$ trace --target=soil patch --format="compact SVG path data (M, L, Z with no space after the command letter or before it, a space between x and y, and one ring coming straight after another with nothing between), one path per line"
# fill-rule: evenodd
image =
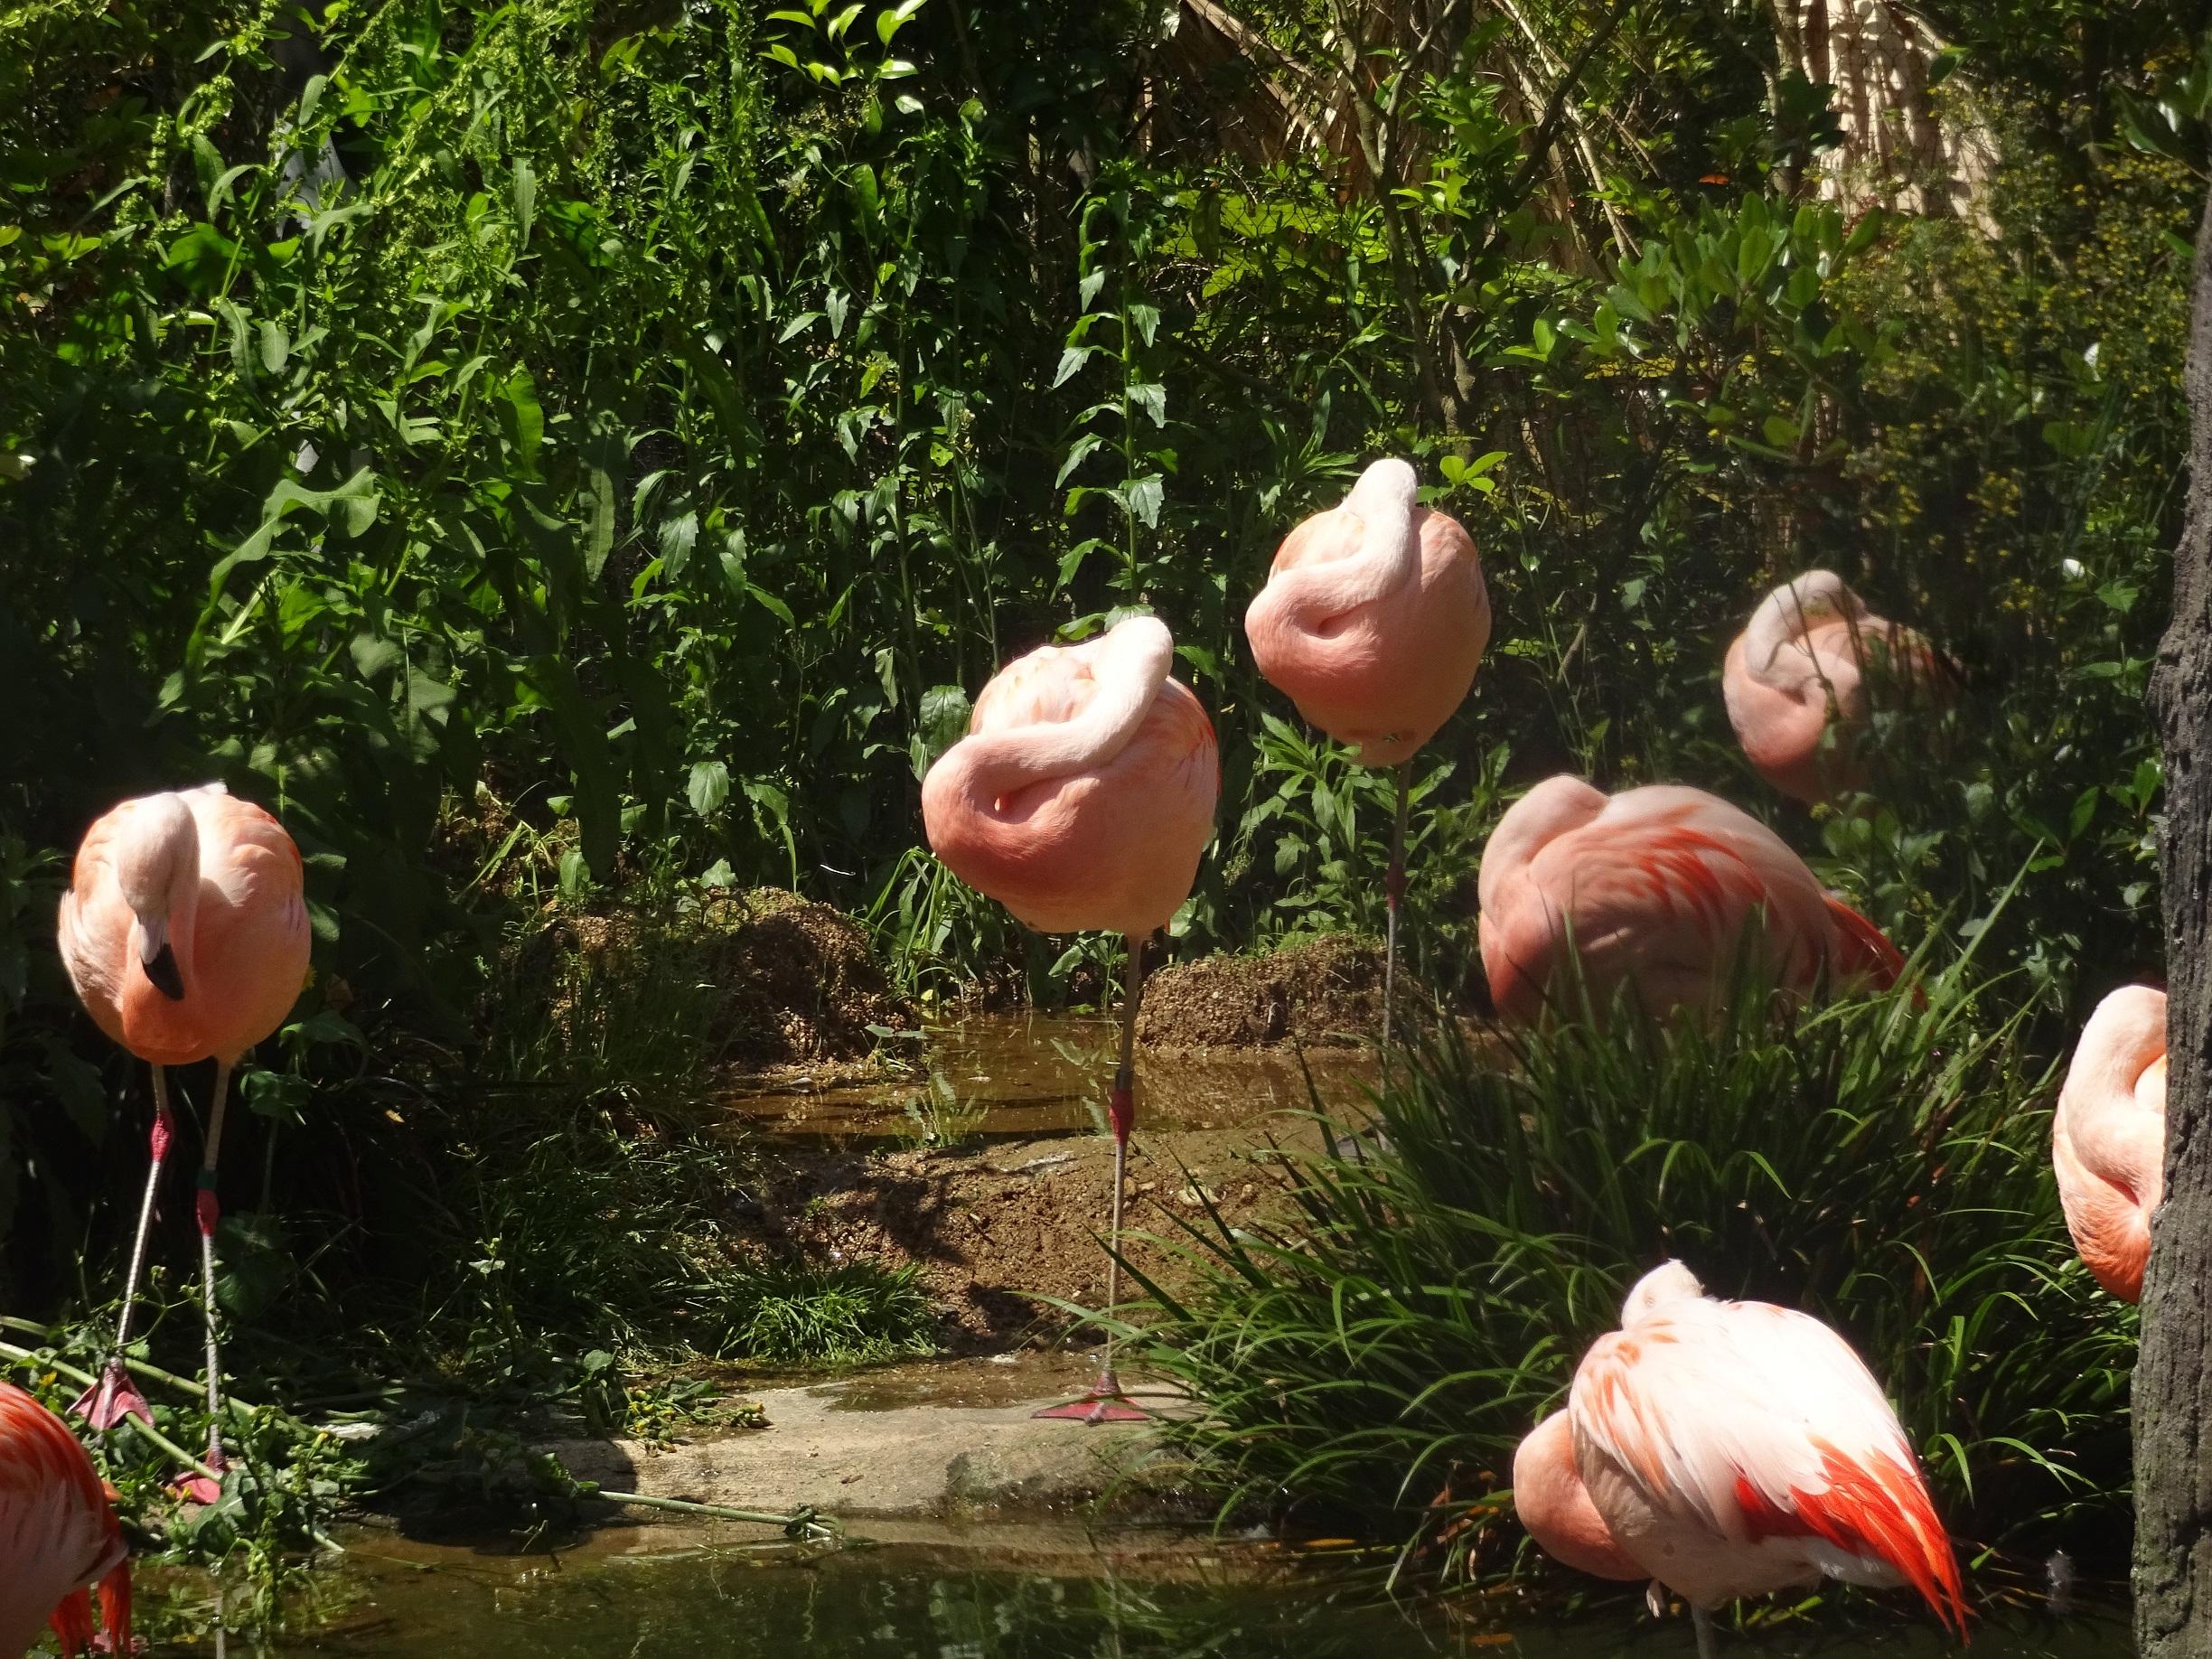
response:
M1385 958L1380 943L1346 935L1327 935L1259 956L1219 955L1167 967L1147 979L1138 1021L1139 1041L1151 1047L1264 1046L1289 1043L1308 1046L1354 1045L1380 1034ZM1398 994L1401 1011L1423 994L1401 972Z
M775 888L745 892L707 890L670 906L553 910L514 951L495 996L505 1007L542 1006L565 1043L616 1049L625 1039L689 1044L707 1069L743 1072L797 1064L863 1061L877 1047L873 1027L906 1028L914 1024L914 1009L889 986L864 926L841 912Z
M867 1258L891 1267L912 1262L927 1294L948 1314L947 1345L953 1353L991 1353L1029 1337L1054 1335L1071 1322L1055 1300L1097 1308L1105 1303L1108 1259L1104 1246L1112 1167L1111 1142L1101 1134L1001 1140L977 1148L874 1150L791 1148L774 1154L755 1224L764 1245L833 1261ZM1147 1133L1140 1124L1131 1148L1124 1254L1135 1268L1170 1285L1188 1281L1186 1264L1151 1240L1188 1239L1180 1223L1205 1224L1206 1201L1234 1226L1280 1208L1281 1172L1265 1159L1269 1144L1318 1146L1319 1130L1310 1120L1289 1115L1238 1128ZM1122 1295L1135 1300L1142 1292L1124 1276Z

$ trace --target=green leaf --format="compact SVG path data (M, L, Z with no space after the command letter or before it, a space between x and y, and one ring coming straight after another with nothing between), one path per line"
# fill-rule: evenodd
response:
M693 811L702 818L709 818L728 801L731 792L731 781L726 764L718 759L696 763L690 769L687 789L687 797Z
M528 247L534 220L534 207L537 192L537 179L531 164L524 157L515 161L511 188L511 198L516 228L517 249Z
M290 344L287 332L275 321L264 320L259 326L260 356L264 367L272 375L281 373L289 357Z

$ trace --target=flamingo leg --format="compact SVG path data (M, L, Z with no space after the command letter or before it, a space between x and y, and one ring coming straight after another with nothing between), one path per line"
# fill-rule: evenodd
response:
M1711 1612L1707 1608L1692 1607L1692 1619L1698 1643L1699 1659L1717 1659L1718 1646L1714 1633L1713 1620Z
M104 1432L128 1415L152 1425L148 1405L130 1380L125 1363L160 1178L173 1133L173 1121L168 1102L164 1066L150 1065L155 1115L149 1139L150 1165L127 1278L113 1351L97 1382L73 1403L71 1410Z
M1386 954L1382 1040L1385 1069L1391 1046L1394 1002L1394 980L1400 908L1404 886L1404 851L1410 815L1410 794L1412 764L1409 759L1395 768L1397 791L1390 857L1385 881L1386 912Z
M207 1465L220 1475L227 1467L221 1439L220 1364L217 1325L215 1233L220 1219L216 1178L231 1066L218 1059L195 1207L201 1238L204 1313L206 1324L206 1373L208 1410L210 1414ZM220 1484L201 1476L184 1484L185 1495L196 1502L213 1503L220 1495Z
M1128 939L1128 961L1119 1058L1110 1101L1109 1116L1114 1140L1107 1307L1110 1311L1119 1306L1120 1252L1128 1143L1134 1121L1133 1063L1136 1022L1142 988L1145 940L1132 935ZM1086 1396L1067 1404L1043 1409L1032 1414L1037 1418L1077 1420L1091 1425L1105 1422L1146 1420L1150 1414L1129 1402L1119 1381L1114 1364L1114 1336L1108 1331L1101 1375Z

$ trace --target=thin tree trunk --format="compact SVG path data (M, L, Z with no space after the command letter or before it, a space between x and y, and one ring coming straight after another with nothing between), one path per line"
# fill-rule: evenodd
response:
M2212 201L2196 246L2193 318L2184 375L2192 413L2187 511L2175 560L2174 606L2151 685L2167 768L2167 821L2161 853L2169 978L2169 1098L2164 1202L2153 1218L2151 1251L2142 1299L2142 1341L2133 1382L2136 1507L2136 1634L2142 1659L2212 1659Z

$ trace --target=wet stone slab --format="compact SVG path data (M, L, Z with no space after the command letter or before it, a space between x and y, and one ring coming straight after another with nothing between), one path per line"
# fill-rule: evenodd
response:
M578 1478L647 1495L780 1512L807 1504L840 1517L948 1518L1065 1515L1106 1498L1117 1515L1182 1514L1189 1508L1176 1489L1178 1467L1154 1424L1088 1425L1034 1418L1036 1409L1079 1396L1096 1374L1096 1361L1080 1356L1019 1354L905 1367L841 1381L769 1388L747 1392L766 1412L769 1427L698 1437L659 1450L635 1440L573 1440L547 1445ZM1140 1403L1166 1415L1186 1408L1162 1385L1128 1378Z

